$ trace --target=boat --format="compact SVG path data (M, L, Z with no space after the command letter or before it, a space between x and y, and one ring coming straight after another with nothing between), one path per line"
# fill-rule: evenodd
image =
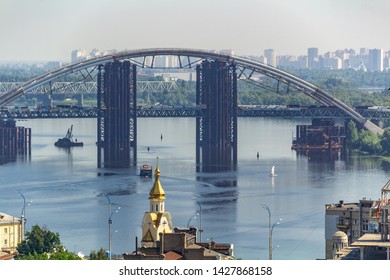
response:
M152 177L152 166L147 164L145 164L140 167L140 176L145 177Z
M56 141L54 145L58 147L65 147L65 148L77 146L83 146L83 142L78 142L76 137L75 141L73 138L72 130L73 132L73 125L71 125L71 126L68 130L64 138L60 138Z
M275 166L272 166L270 176L274 177L278 175L275 173Z

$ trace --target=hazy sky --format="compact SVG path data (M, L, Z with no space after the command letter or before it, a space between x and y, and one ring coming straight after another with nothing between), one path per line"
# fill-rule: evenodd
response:
M0 0L0 60L55 60L70 61L70 52L75 49L84 49L89 51L95 48L100 50L113 49L121 50L128 49L170 47L209 49L232 49L239 55L261 55L265 49L272 48L280 55L289 54L301 55L306 53L308 47L318 47L320 53L347 48L358 49L362 47L390 49L390 0L384 0L196 0Z

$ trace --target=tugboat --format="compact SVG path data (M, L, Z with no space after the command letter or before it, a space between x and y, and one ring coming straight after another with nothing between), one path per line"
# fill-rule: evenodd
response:
M69 128L64 138L60 138L56 141L54 145L58 147L63 147L67 148L77 146L83 146L83 142L78 142L77 139L73 140L73 136L72 132L73 128L73 125L71 125L71 128Z
M143 177L152 177L152 166L147 164L145 164L140 167L140 176Z

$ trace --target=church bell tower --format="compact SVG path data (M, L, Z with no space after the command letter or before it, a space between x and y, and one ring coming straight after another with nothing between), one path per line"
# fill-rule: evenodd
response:
M158 160L157 162L155 172L155 180L152 188L149 193L149 197L150 207L149 212L145 212L142 224L142 238L141 242L142 246L147 247L155 247L157 246L156 242L159 241L159 233L173 233L173 228L171 216L169 212L165 212L165 192L160 181L160 171L158 167Z

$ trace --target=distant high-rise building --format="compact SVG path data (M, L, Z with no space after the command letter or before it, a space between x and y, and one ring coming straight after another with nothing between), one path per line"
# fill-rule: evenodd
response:
M369 53L369 49L367 48L360 48L359 54L362 55L368 55Z
M298 60L298 69L302 68L303 69L309 68L308 67L308 56L304 55L303 56L299 56L297 60Z
M90 53L90 55L92 58L101 56L102 55L101 51L100 51L95 48L96 49L93 49Z
M276 67L276 52L272 49L266 49L268 50L264 50L264 55L267 61L266 63L271 66Z
M308 58L308 67L309 69L313 69L318 68L318 48L317 48L311 47L313 48L308 48L307 52Z
M390 60L388 56L386 56L383 61L384 61L384 65L383 66L384 70L388 70L390 67Z
M73 50L71 54L71 61L72 63L80 61L85 60L87 56L86 53L86 51L77 49L78 50Z
M369 52L369 57L368 70L374 72L379 71L383 71L383 65L384 53L382 49L370 49Z

